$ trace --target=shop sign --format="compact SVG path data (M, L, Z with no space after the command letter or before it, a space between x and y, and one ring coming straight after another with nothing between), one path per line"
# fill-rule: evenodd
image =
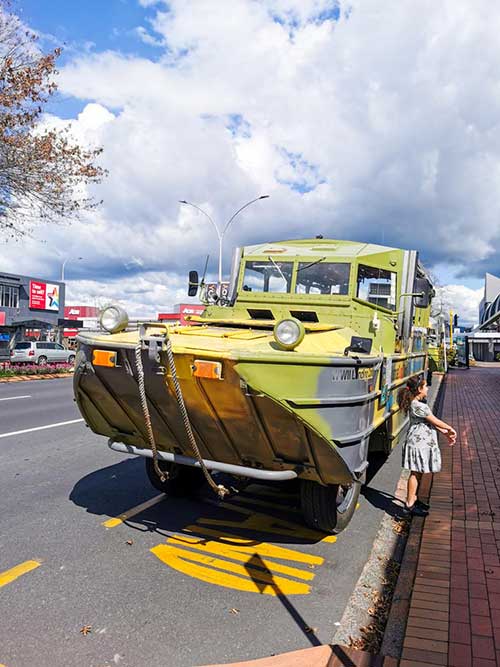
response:
M5 325L6 321L6 315L5 311L0 311L0 326L3 325Z
M29 308L31 309L42 310L59 311L59 285L35 281L30 281L30 289Z

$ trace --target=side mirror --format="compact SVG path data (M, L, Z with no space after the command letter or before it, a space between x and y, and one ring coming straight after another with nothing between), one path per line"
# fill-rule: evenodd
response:
M426 278L416 278L414 284L414 293L420 293L420 296L414 297L414 303L416 307L421 308L427 308L430 304L431 294L432 288L429 282Z
M188 296L196 296L198 291L199 285L199 279L198 272L194 270L189 272L188 292Z

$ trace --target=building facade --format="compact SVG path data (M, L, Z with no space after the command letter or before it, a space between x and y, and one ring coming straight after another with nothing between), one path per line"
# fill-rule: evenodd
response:
M81 328L97 330L99 327L99 319L100 309L94 306L80 305L73 305L71 306L66 306L64 310L64 317L67 325L64 329L63 335L65 339L75 338L78 334ZM70 321L74 321L74 326L70 326Z
M41 339L47 338L48 334L59 326L64 318L64 309L65 287L64 283L56 281L47 281L36 277L0 272L0 357L5 357L13 339L17 341L25 339L29 333L34 331L38 332L37 337Z
M500 278L486 272L485 278L484 295L479 306L479 326L468 336L472 354L476 361L483 361L487 362L500 361Z

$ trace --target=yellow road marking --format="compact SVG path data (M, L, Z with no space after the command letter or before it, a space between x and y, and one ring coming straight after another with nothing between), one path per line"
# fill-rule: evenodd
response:
M250 529L256 531L266 532L297 537L302 539L332 543L337 539L335 535L327 535L319 531L305 527L299 524L258 512L227 502L218 503L214 502L220 508L230 509L248 516L247 520L241 521L231 521L224 519L200 519L199 522L205 525L224 525L222 526Z
M33 560L28 560L0 574L0 588L10 583L18 578L23 575L39 567L41 564L40 562Z
M107 528L112 528L117 526L121 524L125 521L132 517L153 506L165 498L165 494L161 493L145 502L121 514L117 517L113 517L105 521L101 525Z
M298 508L292 507L288 507L284 505L269 501L253 498L249 496L238 495L238 496L233 497L232 502L239 502L253 504L257 506L274 509L297 514L302 512Z
M321 565L324 561L323 557L309 554L273 544L256 542L254 539L246 538L217 530L214 530L197 525L189 526L184 530L201 535L211 536L223 541L229 540L231 544L238 545L242 545L237 547L238 551L254 552L257 544L260 553L258 554L287 560L292 560L310 565ZM190 540L194 539L184 535L174 537L178 540L183 539Z
M323 557L274 544L259 541L254 535L248 536L226 532L227 528L233 528L272 533L317 542L335 542L337 538L300 525L249 509L230 502L218 503L213 502L218 508L232 510L244 515L241 521L200 517L195 524L186 526L181 533L168 538L166 542L150 549L154 555L171 568L189 576L215 585L254 593L270 595L308 595L311 591L310 583L316 574L312 569L325 563Z
M308 594L310 590L310 585L273 575L268 568L262 569L255 567L254 563L265 566L265 562L258 556L258 547L254 549L255 556L248 559L245 565L241 565L215 557L214 555L196 553L170 545L170 538L167 543L159 545L151 549L156 556L171 567L186 574L207 582L234 589L272 595L282 594Z

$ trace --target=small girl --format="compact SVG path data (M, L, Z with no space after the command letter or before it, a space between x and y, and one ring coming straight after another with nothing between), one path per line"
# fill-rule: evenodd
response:
M428 387L424 378L410 378L406 386L400 391L398 399L399 406L405 413L409 413L410 421L406 439L403 449L403 468L410 470L407 489L406 509L411 515L426 516L429 509L428 505L418 500L417 494L420 481L423 473L435 473L441 471L441 457L437 435L438 430L446 436L450 447L455 444L457 435L455 430L449 425L434 416L428 405L424 401L428 392Z

